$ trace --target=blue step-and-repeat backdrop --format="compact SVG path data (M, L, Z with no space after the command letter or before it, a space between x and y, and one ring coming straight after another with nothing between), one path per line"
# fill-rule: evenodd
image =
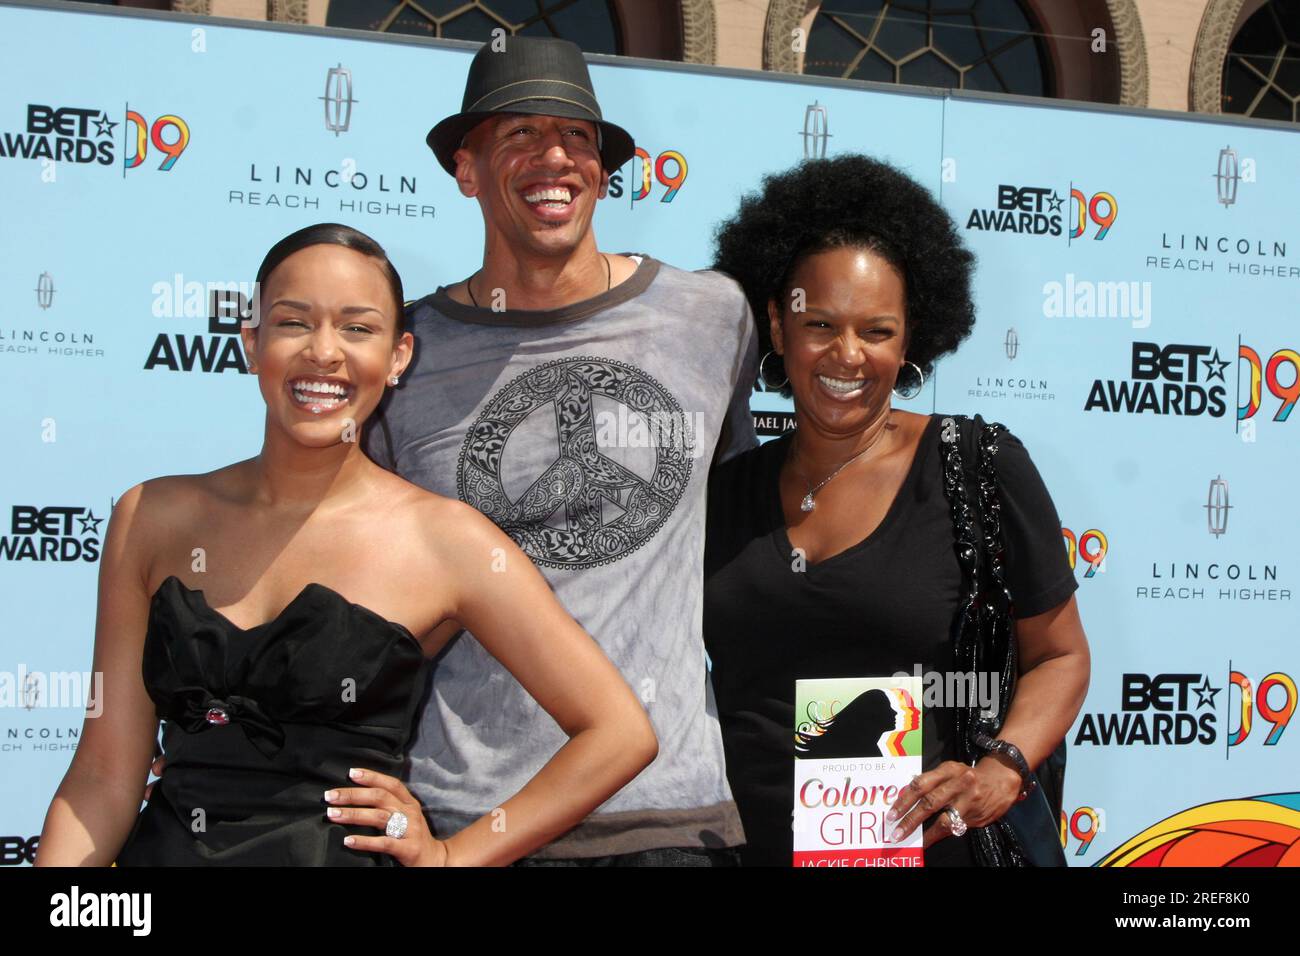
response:
M1299 732L1287 729L1297 702L1298 474L1300 371L1300 131L1273 126L691 68L602 60L591 68L605 114L634 132L639 156L621 169L595 218L602 249L647 252L683 268L708 265L713 228L764 175L811 156L863 151L901 165L940 196L978 258L976 331L909 406L918 411L977 413L1005 423L1025 441L1056 500L1094 658L1091 688L1070 740L1062 836L1072 864L1276 864L1300 857ZM470 51L463 47L316 31L3 5L0 12L0 369L9 385L0 438L0 863L30 861L47 805L75 749L89 695L98 554L114 495L152 475L204 472L259 452L264 405L239 349L236 316L263 254L279 238L312 221L344 221L374 236L390 251L412 298L472 273L481 263L481 216L423 145L428 126L458 108ZM752 405L769 431L783 427L786 402L757 390Z

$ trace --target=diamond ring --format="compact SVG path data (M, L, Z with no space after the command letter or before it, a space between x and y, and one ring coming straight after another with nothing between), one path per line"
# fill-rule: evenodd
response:
M405 836L408 826L408 819L406 815L400 811L395 811L390 815L385 832L386 836L393 839L401 839Z
M949 817L952 835L960 837L964 835L967 831L968 827L957 810L951 806L947 806L944 811Z

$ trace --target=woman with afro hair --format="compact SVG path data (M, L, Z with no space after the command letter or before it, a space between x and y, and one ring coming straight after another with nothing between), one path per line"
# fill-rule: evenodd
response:
M718 229L715 267L740 281L756 316L765 385L793 399L796 429L717 467L710 481L704 625L730 780L749 843L741 852L746 865L791 865L792 837L794 694L797 679L959 673L953 642L963 604L963 571L956 554L953 521L943 488L942 417L894 409L891 398L917 395L937 360L969 335L975 319L970 287L974 262L945 211L924 187L893 167L858 154L805 163L765 179L760 193L743 198L738 214ZM957 736L959 699L922 708L923 772L901 791L886 827L891 843L924 826L925 865L976 865L969 828L990 826L1027 793L1035 769L1059 746L1082 705L1089 680L1089 655L1055 507L1022 443L1003 432L995 460L1019 677L998 738L974 764L963 762ZM975 430L963 423L963 446Z

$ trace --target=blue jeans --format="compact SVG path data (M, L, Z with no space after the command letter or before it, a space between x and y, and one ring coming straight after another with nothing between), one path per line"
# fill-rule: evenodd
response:
M512 864L517 867L684 867L730 867L739 866L739 857L735 848L672 847L653 849L626 854L599 857L564 859L541 859L525 857Z

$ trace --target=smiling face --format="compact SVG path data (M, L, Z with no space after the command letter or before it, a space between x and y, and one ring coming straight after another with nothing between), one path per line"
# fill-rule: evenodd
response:
M768 309L773 346L783 357L801 427L807 423L826 436L855 435L888 411L890 395L906 357L906 294L903 279L891 264L875 252L858 247L832 249L805 256L796 267L789 284L792 290L803 290L805 311L794 311L794 294L785 303L770 302Z
M464 146L455 153L457 183L463 195L479 198L491 249L496 241L520 252L552 256L570 254L588 237L596 201L606 195L609 177L602 167L594 124L587 121L540 115L505 114L484 120L467 135Z
M290 254L267 276L260 291L261 319L258 328L240 329L246 353L255 364L261 390L268 407L268 417L303 444L319 447L342 441L349 421L355 436L382 397L389 376L400 375L412 357L413 336L408 332L396 338L398 304L378 260L338 244L317 244Z

